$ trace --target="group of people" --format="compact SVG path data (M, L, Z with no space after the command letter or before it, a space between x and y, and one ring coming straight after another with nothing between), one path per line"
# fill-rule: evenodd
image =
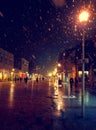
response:
M41 78L37 77L36 76L36 81L38 84L39 80L44 80L44 77Z
M28 79L27 75L26 77L22 78L21 77L17 79L15 77L15 82L18 81L22 82L23 80L27 85Z
M18 80L21 82L22 82L22 80L27 84L28 81L28 77L27 76L23 78L20 77ZM38 83L39 82L39 78L37 76L35 81ZM42 80L44 80L44 77L42 77ZM16 80L15 79L15 81L16 81Z

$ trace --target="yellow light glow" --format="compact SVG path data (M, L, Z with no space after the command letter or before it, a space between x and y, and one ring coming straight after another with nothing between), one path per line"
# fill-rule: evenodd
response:
M3 75L5 80L7 78L7 74L6 74Z
M55 68L53 72L53 75L56 75L57 72L57 68Z
M88 12L84 10L84 11L81 12L79 16L79 21L82 22L87 22L89 18L89 13Z
M58 78L62 79L60 78L62 77L61 74L58 74Z
M82 75L82 71L80 71L78 73L80 77ZM84 71L84 72L87 76L89 73L88 71Z
M49 73L48 76L51 77L52 75L52 73Z
M57 68L55 68L54 71L57 72Z
M15 74L13 73L15 72L11 72L11 75Z
M56 74L56 72L54 70L53 73L54 77Z
M2 73L0 73L0 79L2 79Z

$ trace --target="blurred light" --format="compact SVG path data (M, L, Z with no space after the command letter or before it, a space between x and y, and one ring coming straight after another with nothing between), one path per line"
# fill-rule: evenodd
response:
M62 64L58 63L58 67L61 67L61 65Z
M2 72L0 72L0 79L2 79Z
M12 71L11 74L12 75L15 73Z
M54 71L57 72L57 68L55 68Z
M3 75L5 80L7 78L7 74L6 74Z
M62 79L60 78L62 77L61 74L58 74L58 78Z
M15 86L14 82L11 82L11 84L9 94L9 107L13 107L14 99L14 86Z
M54 70L53 73L54 77L56 74L56 72Z
M87 76L89 73L89 71L84 71L84 72ZM82 75L82 71L80 71L78 72L79 76Z
M12 70L13 71L15 71L14 67Z
M48 76L51 77L52 75L52 73L49 73Z
M80 22L84 22L88 21L89 15L89 13L88 12L84 10L84 11L81 12L79 16L79 20Z

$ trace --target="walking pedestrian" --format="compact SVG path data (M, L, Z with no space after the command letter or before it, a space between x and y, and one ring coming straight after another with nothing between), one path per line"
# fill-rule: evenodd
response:
M36 81L38 84L38 78L37 76Z
M28 77L25 77L24 80L27 85L28 79Z
M72 95L72 90L74 81L72 77L70 79L70 91Z

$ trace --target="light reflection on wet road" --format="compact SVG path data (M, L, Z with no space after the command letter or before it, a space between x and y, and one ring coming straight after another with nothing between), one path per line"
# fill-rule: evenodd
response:
M39 83L33 82L30 81L28 84L22 83L16 82L18 83L13 82L9 82L3 83L5 82L0 82L0 130L16 130L14 129L21 130L55 130L55 128L57 128L61 130L62 126L56 119L58 117L63 119L64 118L72 116L75 114L80 114L81 110L81 90L80 86L77 90L74 86L72 94L76 96L77 97L73 99L67 98L63 98L64 95L67 96L69 95L68 88L69 84L66 84L62 87L58 87L55 83L55 87L54 84L51 82L43 81L39 81ZM86 107L91 108L96 108L96 97L95 95L91 95L90 93L86 91L85 100Z

